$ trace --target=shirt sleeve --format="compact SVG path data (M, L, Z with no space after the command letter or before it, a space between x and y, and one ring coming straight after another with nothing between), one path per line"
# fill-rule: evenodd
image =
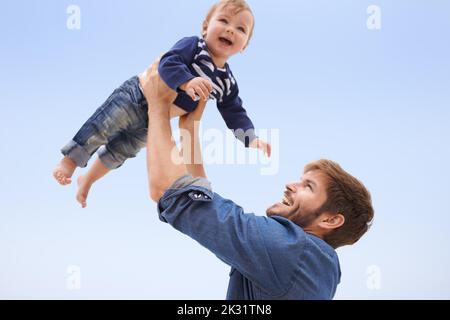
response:
M293 270L299 255L294 252L289 252L293 247L295 251L302 250L302 241L296 230L292 230L292 224L286 219L278 220L271 218L244 213L243 209L232 201L224 198L200 185L194 183L191 185L179 184L172 187L184 186L180 188L171 188L163 196L158 204L158 210L161 220L168 223L178 230L192 238L205 247L226 263L235 268L242 274L261 288L269 292L281 294L291 285L293 278Z
M177 42L170 50L161 57L158 69L158 71L161 77L171 89L178 91L179 86L195 77L191 72L188 66L191 62L198 46L198 37L186 37Z
M226 97L222 103L217 103L217 107L228 128L232 130L234 134L237 139L244 143L245 147L248 147L253 140L257 138L255 134L254 126L246 111L243 106L242 100L239 96L239 91L236 84L236 87L233 91L230 96Z

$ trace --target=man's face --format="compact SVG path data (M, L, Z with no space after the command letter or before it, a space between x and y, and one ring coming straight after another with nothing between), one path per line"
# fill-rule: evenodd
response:
M266 214L269 216L276 215L284 217L299 224L303 228L309 226L317 217L316 212L325 202L327 198L326 190L327 184L326 176L321 172L312 170L304 174L300 181L287 184L281 202L276 203L267 209Z

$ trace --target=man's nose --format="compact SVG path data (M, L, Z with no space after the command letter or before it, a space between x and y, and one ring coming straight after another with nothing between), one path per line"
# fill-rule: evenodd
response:
M286 184L286 189L292 192L296 192L297 190L295 184L296 183L290 183Z

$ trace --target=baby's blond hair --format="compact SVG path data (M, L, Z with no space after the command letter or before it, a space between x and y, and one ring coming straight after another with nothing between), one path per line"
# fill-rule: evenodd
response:
M242 11L248 11L252 14L253 18L253 23L250 30L248 40L249 42L252 36L255 23L253 13L250 7L245 0L220 0L220 1L214 4L209 10L207 14L203 23L203 27L202 34L204 35L205 30L211 18L216 11L224 8L228 6L232 6L236 8L235 12L236 14Z

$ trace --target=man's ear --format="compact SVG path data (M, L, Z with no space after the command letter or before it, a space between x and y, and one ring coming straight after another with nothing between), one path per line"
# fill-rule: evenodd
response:
M345 222L345 216L339 213L327 213L322 216L318 224L322 229L330 230L335 229L341 227Z
M208 21L204 20L202 26L202 34L203 38L205 38L207 33L208 23Z

